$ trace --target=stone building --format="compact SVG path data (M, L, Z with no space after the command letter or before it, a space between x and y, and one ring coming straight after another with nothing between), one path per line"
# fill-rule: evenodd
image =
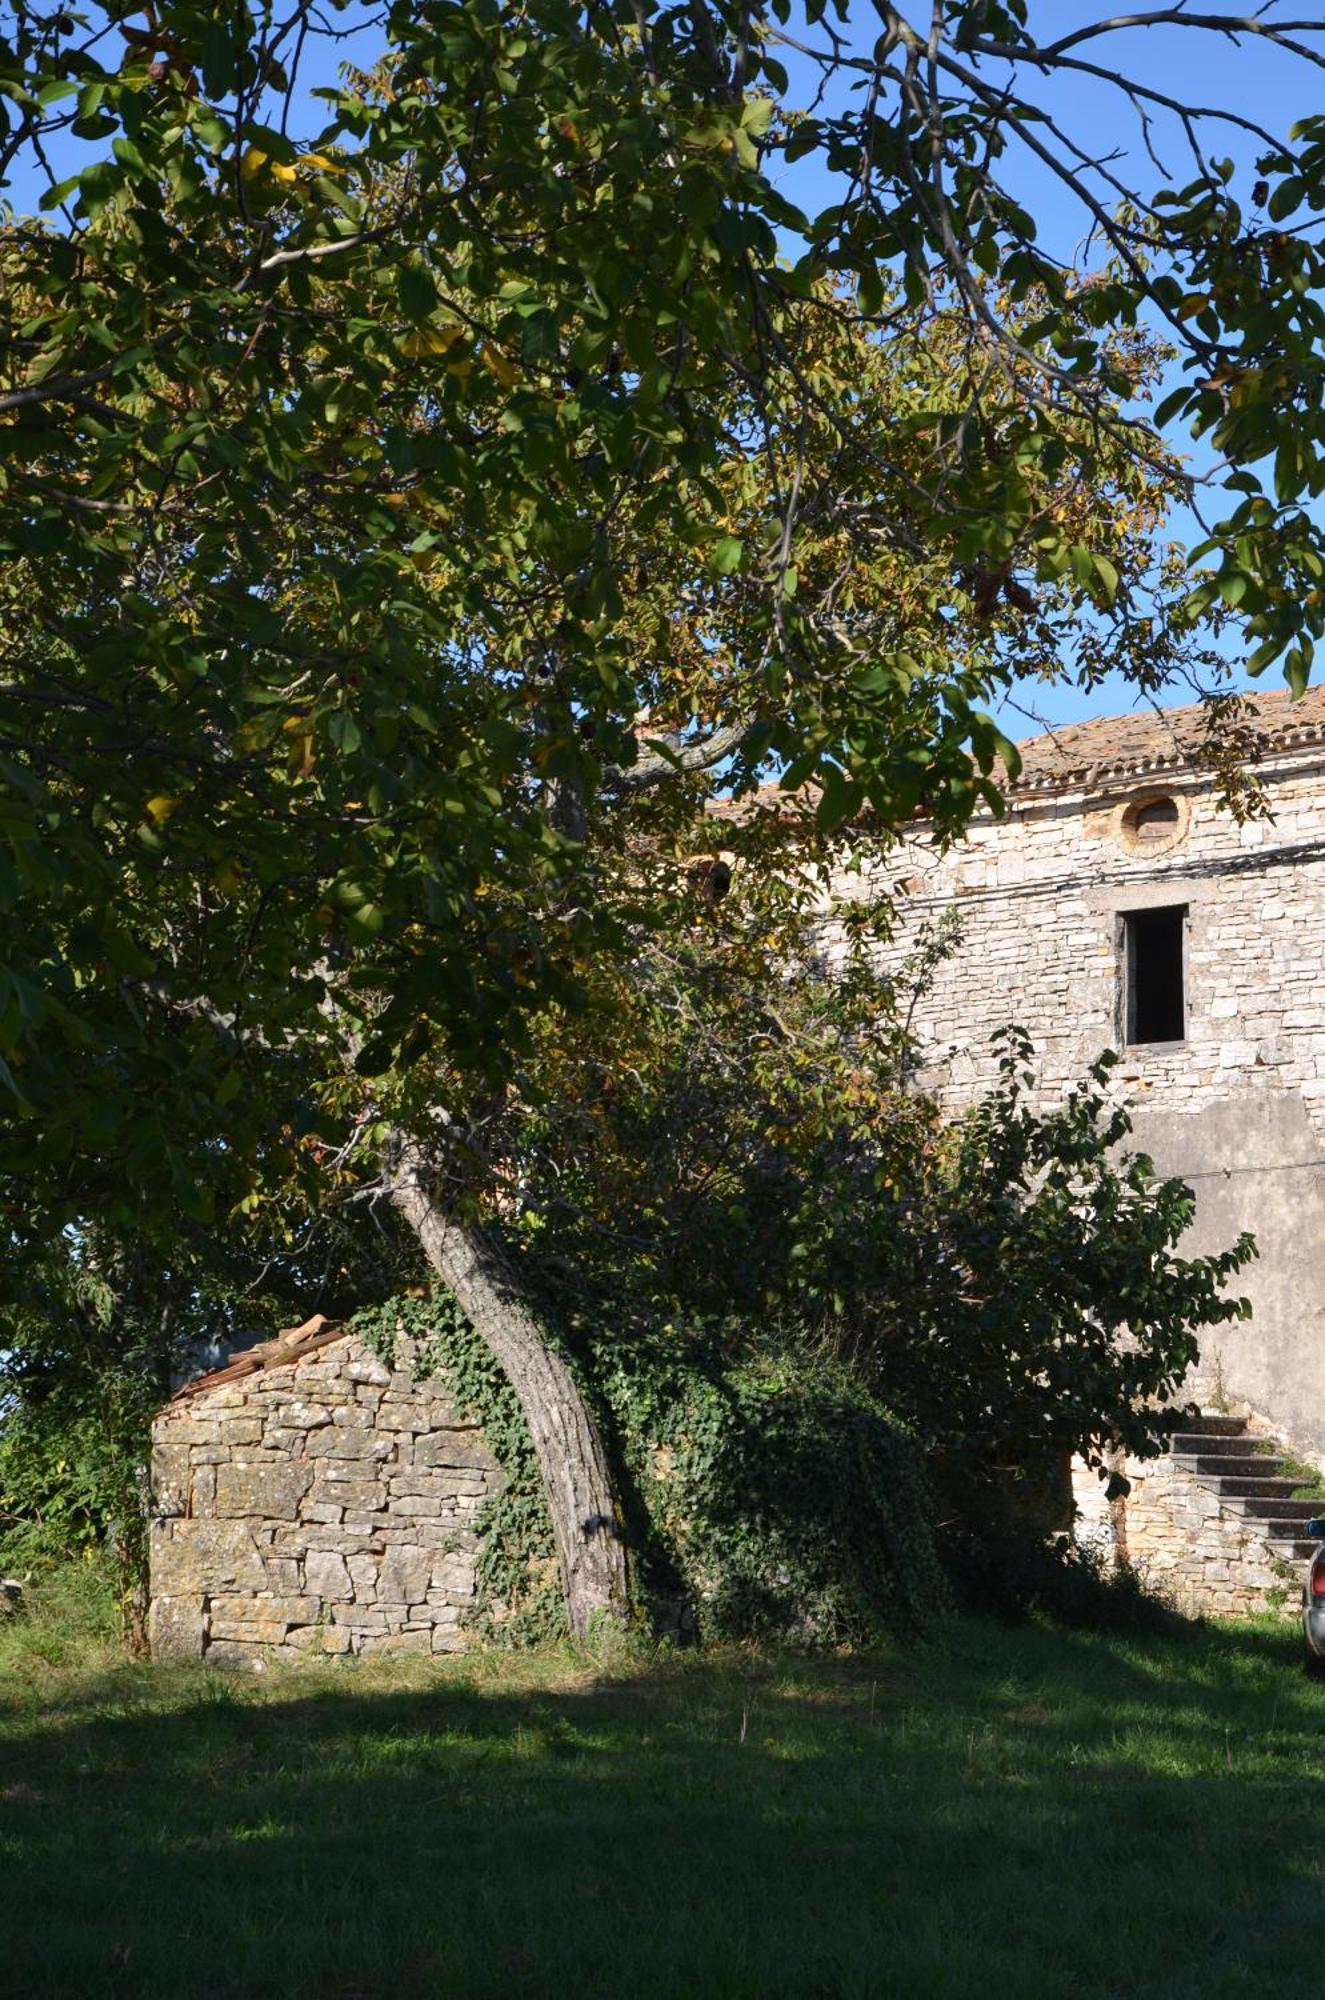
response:
M1188 1391L1229 1434L1177 1441L1163 1460L1125 1466L1134 1488L1125 1510L1110 1510L1084 1467L1074 1483L1086 1531L1121 1540L1188 1610L1240 1611L1297 1594L1307 1513L1325 1510L1314 1475L1325 1466L1325 689L1294 702L1282 691L1252 698L1248 753L1270 813L1241 823L1220 804L1201 754L1205 713L1197 706L1076 724L1022 743L1023 768L1002 819L984 813L949 853L937 854L919 825L879 875L844 873L836 888L844 897L892 890L902 916L892 952L901 962L944 911L957 913L961 941L914 1010L924 1085L955 1113L995 1081L994 1029L1015 1021L1032 1033L1045 1097L1057 1096L1106 1047L1119 1052L1118 1082L1133 1106L1135 1146L1194 1189L1197 1213L1185 1248L1217 1251L1250 1229L1260 1254L1234 1281L1252 1302L1253 1317L1209 1331Z
M1325 1468L1325 692L1291 703L1283 693L1257 697L1250 729L1271 816L1240 824L1219 805L1199 757L1202 711L1187 708L1069 726L1023 745L1024 767L1004 818L978 817L964 842L939 855L918 827L880 878L847 870L836 887L842 896L899 893L899 959L946 909L960 914L962 939L916 1008L924 1083L955 1111L994 1080L993 1030L1015 1020L1033 1034L1046 1093L1071 1085L1104 1047L1120 1051L1120 1083L1135 1105L1135 1143L1196 1191L1193 1251L1219 1249L1250 1228L1261 1254L1236 1280L1253 1302L1253 1318L1211 1331L1191 1394L1227 1416L1163 1463L1133 1468L1132 1549L1161 1566L1188 1609L1247 1610L1289 1579L1303 1551L1293 1513L1304 1460ZM468 1644L479 1514L502 1476L479 1432L449 1405L444 1386L387 1366L339 1328L311 1325L186 1386L155 1423L151 1633L155 1656L256 1664L267 1650L448 1652ZM1099 1487L1088 1481L1081 1498L1107 1528Z
M389 1366L341 1328L317 1320L186 1385L159 1414L153 1427L150 1636L153 1658L259 1666L272 1648L278 1653L452 1652L466 1649L474 1604L478 1517L502 1476L477 1427L456 1412L441 1381L415 1378L408 1367Z
M1103 1048L1120 1051L1120 1086L1135 1106L1135 1142L1161 1170L1189 1181L1198 1199L1191 1249L1221 1249L1245 1228L1256 1234L1260 1258L1237 1279L1255 1314L1208 1335L1199 1389L1250 1405L1311 1460L1325 1461L1325 691L1312 690L1298 703L1277 692L1254 699L1254 764L1272 815L1240 823L1220 805L1199 758L1203 711L1193 707L1076 724L1027 742L1005 817L980 816L964 842L938 855L917 830L889 871L900 889L899 958L945 909L959 913L961 942L915 1010L925 1084L955 1111L994 1080L993 1029L1014 1020L1032 1033L1047 1094L1072 1083ZM846 895L879 886L842 878Z

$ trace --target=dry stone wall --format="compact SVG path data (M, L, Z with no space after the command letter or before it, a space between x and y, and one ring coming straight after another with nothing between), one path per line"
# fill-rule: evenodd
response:
M154 1658L258 1666L270 1650L343 1654L375 1651L450 1652L465 1650L474 1602L478 1515L503 1475L477 1427L458 1415L441 1380L416 1381L407 1367L389 1367L348 1334L303 1358L183 1393L162 1411L153 1428L150 1635Z
M1152 1460L1128 1460L1124 1469L1132 1487L1123 1507L1127 1558L1144 1582L1189 1617L1240 1617L1298 1608L1303 1566L1279 1558L1267 1545L1262 1532L1222 1507L1218 1496L1193 1473L1166 1455ZM1103 1499L1103 1488L1093 1472L1079 1463L1074 1465L1074 1493L1078 1516L1078 1537L1116 1552L1116 1522Z

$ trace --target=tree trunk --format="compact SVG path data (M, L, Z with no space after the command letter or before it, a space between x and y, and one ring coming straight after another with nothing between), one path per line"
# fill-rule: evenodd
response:
M620 1621L626 1610L625 1555L603 1446L593 1419L565 1362L551 1349L524 1298L521 1280L504 1252L481 1231L451 1219L432 1197L428 1161L421 1148L404 1146L390 1188L392 1202L415 1235L426 1256L504 1372L519 1401L529 1429L553 1523L571 1632L584 1639L596 1617Z

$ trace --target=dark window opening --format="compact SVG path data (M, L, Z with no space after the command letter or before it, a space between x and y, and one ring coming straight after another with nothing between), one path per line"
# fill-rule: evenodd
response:
M1186 1013L1184 982L1184 949L1186 906L1131 912L1124 917L1126 980L1126 1041L1130 1044L1177 1042L1185 1039Z

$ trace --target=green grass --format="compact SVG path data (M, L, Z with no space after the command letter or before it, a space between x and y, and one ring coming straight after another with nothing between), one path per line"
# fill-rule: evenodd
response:
M335 1996L335 2000L414 2000L414 1996L986 1996L1316 2000L1325 1988L1325 1690L1301 1679L1293 1627L1261 1625L1132 1640L963 1623L923 1649L832 1661L736 1654L597 1660L571 1650L443 1664L328 1665L249 1678L116 1664L104 1635L73 1646L40 1606L0 1634L0 1992L7 1996Z

